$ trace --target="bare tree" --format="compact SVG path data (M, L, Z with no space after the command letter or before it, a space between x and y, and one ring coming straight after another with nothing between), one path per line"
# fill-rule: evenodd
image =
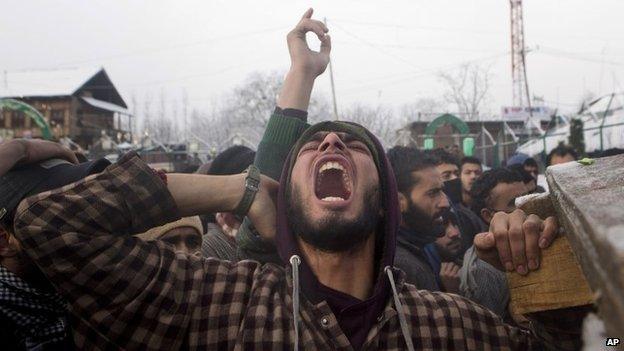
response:
M400 111L401 118L405 120L405 122L422 121L428 121L448 110L447 104L443 101L432 98L419 98L413 102L402 105Z
M284 75L278 72L264 73L257 72L252 74L240 85L218 103L213 103L210 111L194 111L191 123L195 136L210 142L219 150L229 147L234 142L242 140L249 146L256 147L266 127L270 117L276 105L277 97L281 88ZM311 100L309 108L310 121L327 119L330 115L328 102L322 96L314 95Z
M455 72L440 72L438 75L440 81L445 85L446 89L444 96L445 101L457 108L457 112L466 120L477 120L480 111L484 109L488 103L491 74L488 69L473 63L463 65Z
M401 120L394 117L392 110L388 107L380 105L374 107L357 103L344 110L341 116L342 119L360 124L366 128L379 138L385 146L391 146L396 138L396 132L401 126Z
M168 143L172 141L173 133L173 125L172 120L168 118L166 108L166 94L162 89L159 96L159 109L157 114L157 118L150 120L149 126L147 129L151 138L156 142L161 143Z

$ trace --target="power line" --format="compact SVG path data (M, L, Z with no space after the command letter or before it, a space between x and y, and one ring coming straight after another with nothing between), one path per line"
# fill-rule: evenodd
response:
M397 74L386 77L387 78L397 76L401 76L401 78L395 79L385 82L385 84L392 84L401 82L405 81L435 73L441 70L449 69L461 66L467 64L481 62L499 58L510 54L507 50L506 52L493 55L472 60L463 61L458 63L429 68L421 71L414 74L410 74L406 76L405 73L401 74ZM351 89L347 89L343 94L349 94L361 91L370 90L373 88L378 89L378 84L370 84L368 85L361 85L355 88ZM378 77L380 78L367 80L368 81L376 80L381 81L385 80L384 77Z
M371 45L374 45L378 47L384 47L400 49L414 50L418 50L445 51L470 52L476 52L483 53L485 50L467 48L449 47L427 46L413 46L397 44L372 43L371 43ZM353 42L347 41L335 41L335 43L345 44L350 45L359 45L361 44Z
M75 61L55 64L56 67L78 65L95 62L107 61L121 59L134 56L157 52L167 51L172 50L203 45L215 42L216 41L232 39L253 36L261 34L285 29L288 26L281 26L277 27L273 27L244 32L225 36L215 37L193 42L176 44L174 45L140 49L124 53L108 56Z
M359 41L372 48L387 56L400 61L416 69L422 69L412 64L411 61L399 56L391 54L387 51L371 43L346 29L340 25L332 22L332 26L333 26L343 31L343 32Z
M563 50L552 48L540 46L536 52L551 56L564 58L581 61L589 62L601 64L607 64L617 66L624 66L623 62L608 61L599 59L589 58L581 54L563 51Z
M396 29L417 30L449 31L450 32L471 32L480 34L495 35L500 36L499 31L480 30L476 30L471 28L456 28L446 27L424 26L411 26L378 22L373 22L359 21L343 19L332 19L335 21L354 24L364 26L375 27L392 28Z

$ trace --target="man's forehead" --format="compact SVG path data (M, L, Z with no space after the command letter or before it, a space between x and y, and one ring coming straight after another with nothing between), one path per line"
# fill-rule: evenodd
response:
M433 166L414 171L411 172L411 177L414 182L417 182L416 186L430 189L433 188L439 188L443 186L442 180L440 179L441 173L436 167Z
M476 170L480 170L482 166L474 163L466 163L461 167L464 169Z

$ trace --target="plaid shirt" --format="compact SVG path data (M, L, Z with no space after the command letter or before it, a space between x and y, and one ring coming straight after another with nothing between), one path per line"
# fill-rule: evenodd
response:
M251 261L231 262L182 254L163 242L144 242L131 235L178 218L177 209L164 183L134 154L129 154L102 173L61 189L31 197L20 204L15 224L18 237L29 253L72 306L72 311L116 346L124 349L271 350L292 349L294 336L291 268ZM532 334L506 325L494 314L467 300L455 295L417 290L413 285L406 284L400 274L397 287L414 345L418 350L527 350L541 347ZM301 348L307 350L352 350L347 338L342 332L329 306L324 301L314 306L302 296L301 302L299 340ZM398 350L406 348L394 305L390 299L368 335L363 350Z

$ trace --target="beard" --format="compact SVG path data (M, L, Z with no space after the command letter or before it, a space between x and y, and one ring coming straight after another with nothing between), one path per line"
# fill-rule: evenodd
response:
M434 224L432 221L442 215L442 213L437 213L432 216L429 215L410 200L407 201L409 202L407 210L402 213L403 220L407 228L417 233L419 237L415 239L424 245L432 242L444 234L444 226L441 224Z
M306 243L322 251L335 253L351 251L363 244L375 231L379 222L381 205L378 187L372 187L365 190L363 198L365 199L363 209L357 218L350 220L344 219L340 213L333 212L318 221L314 222L309 218L309 211L306 207L299 190L289 186L286 196L287 204L287 216L290 229Z

